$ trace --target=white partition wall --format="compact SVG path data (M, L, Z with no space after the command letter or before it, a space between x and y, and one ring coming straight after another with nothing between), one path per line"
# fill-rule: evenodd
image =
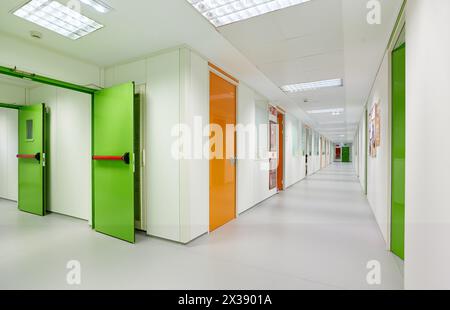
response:
M18 197L18 162L16 156L18 152L18 111L14 109L0 108L0 198L17 201Z
M303 179L305 176L305 159L302 152L301 147L301 141L303 126L301 122L295 117L287 112L285 122L285 168L285 180L286 188L291 186Z
M253 197L253 206L270 197L278 193L276 188L270 190L269 181L269 161L268 157L269 147L269 140L268 129L266 132L258 130L256 145L256 152L257 150L256 158L253 162L253 178L251 182L254 184L252 193ZM269 122L269 101L257 97L256 93L254 102L255 124L259 130L260 125L268 126Z
M256 140L258 134L247 131L250 127L246 127L254 125L257 127L256 118L255 94L252 89L241 83L238 88L237 123L245 127L238 131L237 138L237 154L239 159L237 166L237 203L238 213L244 212L254 206L256 199L255 192L265 187L265 182L259 186L253 182L256 164L257 146ZM263 113L260 113L259 120L261 123L267 121L267 109L261 107ZM248 158L250 155L254 155L255 159Z
M49 135L48 163L49 175L49 191L47 208L49 211L90 221L92 212L91 183L91 95L51 86L40 86L29 91L29 103L45 103L49 108L49 124L50 128Z
M181 230L180 234L182 242L188 242L200 236L209 230L209 160L204 157L200 158L200 152L203 148L193 150L192 159L188 158L181 161L180 165L181 175L181 197L180 208ZM180 107L181 111L181 123L185 124L192 128L195 139L194 145L201 144L210 146L208 137L202 137L200 126L200 119L203 126L209 123L209 67L208 62L196 53L185 48L180 50L181 68L181 93L182 95Z
M150 235L181 242L180 207L180 163L172 157L171 146L176 137L171 137L172 128L180 123L180 80L181 76L180 59L180 51L176 50L149 58L142 69L147 71L148 92L147 105L147 149L146 167L148 199L148 224L147 231Z
M16 201L18 200L18 161L16 157L18 153L18 111L13 109L5 108L0 108L0 198ZM5 76L0 76L0 103L17 105L26 103L26 93L25 82L20 80L16 81Z

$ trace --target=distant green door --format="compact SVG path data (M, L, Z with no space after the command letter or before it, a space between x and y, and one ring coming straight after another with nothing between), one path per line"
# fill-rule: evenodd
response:
M392 186L391 243L391 251L395 254L404 260L404 242L405 220L405 72L405 45L403 45L392 52L392 152L392 182Z
M93 113L93 182L94 226L96 231L133 243L135 242L134 171L134 83L128 83L99 91L94 94Z
M349 161L350 163L350 148L348 147L342 147L342 162L348 163Z
M41 216L45 216L46 208L45 155L45 104L36 104L34 105L20 107L19 112L19 154L17 155L18 161L18 181L19 185L18 194L18 208L22 211Z

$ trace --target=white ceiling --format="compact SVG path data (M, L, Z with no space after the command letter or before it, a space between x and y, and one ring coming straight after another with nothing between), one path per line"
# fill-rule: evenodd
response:
M308 123L326 133L325 127L338 120L346 123L330 125L346 126L345 131L361 116L362 107L368 94L402 0L382 0L383 24L370 27L366 22L366 0L316 0L251 19L216 29L184 0L104 0L115 9L107 14L101 14L84 5L82 13L105 25L104 28L75 42L12 15L11 10L23 4L27 0L2 0L0 4L0 31L61 53L104 67L135 59L160 50L179 45L187 44L224 69L262 94L274 103L282 106L287 110ZM346 87L339 89L332 89L287 96L278 87L284 84L338 77L343 77ZM337 107L346 106L346 114L335 118L319 116L312 118L303 111L319 107ZM30 29L44 33L44 38L39 41L30 37ZM353 129L346 138L353 137ZM306 97L311 103L302 103Z
M382 23L378 25L368 25L366 18L369 11L366 6L368 0L313 0L306 3L219 28L220 32L266 75L271 80L279 87L284 85L340 78L344 78L344 87L304 92L289 95L292 100L305 111L335 108L344 108L346 113L334 117L331 113L311 115L321 132L337 142L351 142L353 138L365 104L375 77L401 6L403 0L380 0L382 11Z

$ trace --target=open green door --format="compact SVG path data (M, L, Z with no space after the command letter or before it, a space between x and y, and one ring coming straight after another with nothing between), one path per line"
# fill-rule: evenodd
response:
M392 151L392 169L392 192L391 237L391 251L399 257L404 259L404 242L405 220L405 104L406 88L405 77L406 71L405 46L404 44L392 52Z
M19 142L18 167L19 171L18 176L19 187L18 192L18 208L22 211L37 215L44 216L46 211L45 153L45 104L36 104L28 106L21 106L19 109Z
M94 94L93 113L93 184L94 226L96 231L133 243L135 242L134 175L134 83L128 83L99 91Z

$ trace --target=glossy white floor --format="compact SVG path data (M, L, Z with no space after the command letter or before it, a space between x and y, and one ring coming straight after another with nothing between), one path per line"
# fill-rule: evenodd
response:
M305 180L242 215L235 221L210 234L203 237L186 246L140 235L135 246L92 232L85 222L54 214L42 218L19 212L14 203L0 200L0 289L247 289L401 289L403 285L401 272L392 254L388 253L371 211L350 165L341 164L332 166ZM78 260L81 264L82 285L74 287L66 284L66 263L71 260ZM369 260L379 260L382 270L382 283L378 286L369 286L366 280L367 270L366 265Z

